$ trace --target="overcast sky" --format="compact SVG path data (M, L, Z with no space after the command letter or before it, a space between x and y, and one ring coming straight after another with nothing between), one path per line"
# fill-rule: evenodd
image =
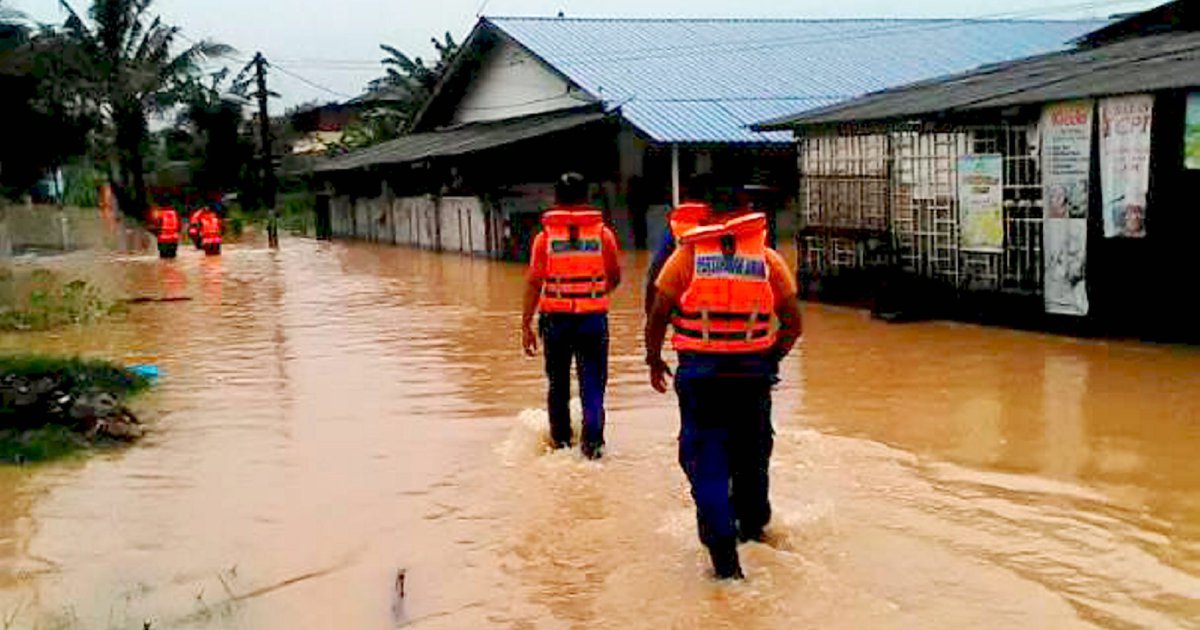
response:
M272 77L272 88L284 96L272 109L315 100L340 100L361 93L367 81L381 74L379 44L386 42L412 55L432 56L431 36L449 31L461 42L480 14L551 16L561 10L569 17L778 17L794 18L883 17L952 17L1091 18L1144 9L1162 3L1154 0L920 0L905 2L894 0L657 0L378 0L156 0L154 7L168 22L182 27L188 37L214 39L234 46L244 58L261 49L274 64L329 90L324 90L277 71ZM6 4L41 22L59 22L64 17L56 0L4 0ZM82 12L90 0L69 0Z

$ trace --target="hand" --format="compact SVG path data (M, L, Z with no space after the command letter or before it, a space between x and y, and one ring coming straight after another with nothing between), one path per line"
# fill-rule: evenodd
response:
M531 357L536 356L538 349L537 335L530 323L524 323L522 326L522 345L526 356Z
M650 370L650 383L653 388L660 393L668 393L668 377L673 376L672 372L666 362L660 357L653 357L646 360Z

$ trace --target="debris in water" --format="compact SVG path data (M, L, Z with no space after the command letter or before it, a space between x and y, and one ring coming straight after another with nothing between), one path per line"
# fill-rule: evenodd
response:
M395 580L394 587L392 609L393 624L396 626L406 625L408 621L404 606L406 575L406 569L402 568L398 570Z

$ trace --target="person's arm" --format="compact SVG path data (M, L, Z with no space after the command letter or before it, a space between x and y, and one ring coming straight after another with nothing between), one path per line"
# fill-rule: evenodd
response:
M620 263L620 246L615 234L612 230L606 227L603 233L604 254L607 284L607 292L612 293L618 288L622 280L622 271Z
M650 371L650 383L655 390L661 393L666 393L668 389L667 377L672 376L668 365L662 357L662 349L664 344L674 302L661 292L656 292L652 306L649 310L645 331L646 363Z
M691 261L688 251L676 249L662 265L662 270L654 281L655 291L654 299L648 311L645 332L646 363L649 369L651 386L657 391L664 394L668 389L667 377L671 376L671 371L662 357L662 351L673 309L690 281Z
M526 275L526 284L523 298L521 327L522 339L522 346L525 354L530 357L535 356L538 349L537 335L533 325L533 319L536 314L541 295L545 272L545 237L543 233L535 237L531 248L530 265Z
M794 275L782 257L773 250L768 250L768 259L770 267L772 289L776 296L775 311L780 323L777 340L770 352L775 361L780 361L790 353L802 335L802 318L798 296L798 289Z
M675 250L674 237L669 229L665 231L663 240L653 257L647 272L644 301L644 308L647 316L652 312L657 292L655 284L660 273L667 260Z
M797 296L793 295L777 301L776 306L776 314L780 321L781 327L778 333L776 342L770 351L775 361L780 361L790 353L802 335L802 317Z
M530 274L526 281L526 286L524 294L521 326L522 334L522 344L525 354L530 357L535 356L538 349L537 335L533 327L533 320L540 299L543 281Z

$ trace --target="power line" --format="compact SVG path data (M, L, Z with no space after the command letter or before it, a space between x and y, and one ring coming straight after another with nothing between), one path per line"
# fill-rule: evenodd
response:
M281 66L276 62L268 61L268 66L277 69L282 73L311 87L347 99L355 98L355 96L347 94L321 84ZM220 56L240 63L249 64L252 60L251 58L240 56L234 51L229 51ZM181 29L177 29L175 34L194 45L199 44L198 41L183 33Z
M271 67L309 86L340 97L348 99L356 98L355 96L333 89L306 78L281 66L277 63L269 63Z

